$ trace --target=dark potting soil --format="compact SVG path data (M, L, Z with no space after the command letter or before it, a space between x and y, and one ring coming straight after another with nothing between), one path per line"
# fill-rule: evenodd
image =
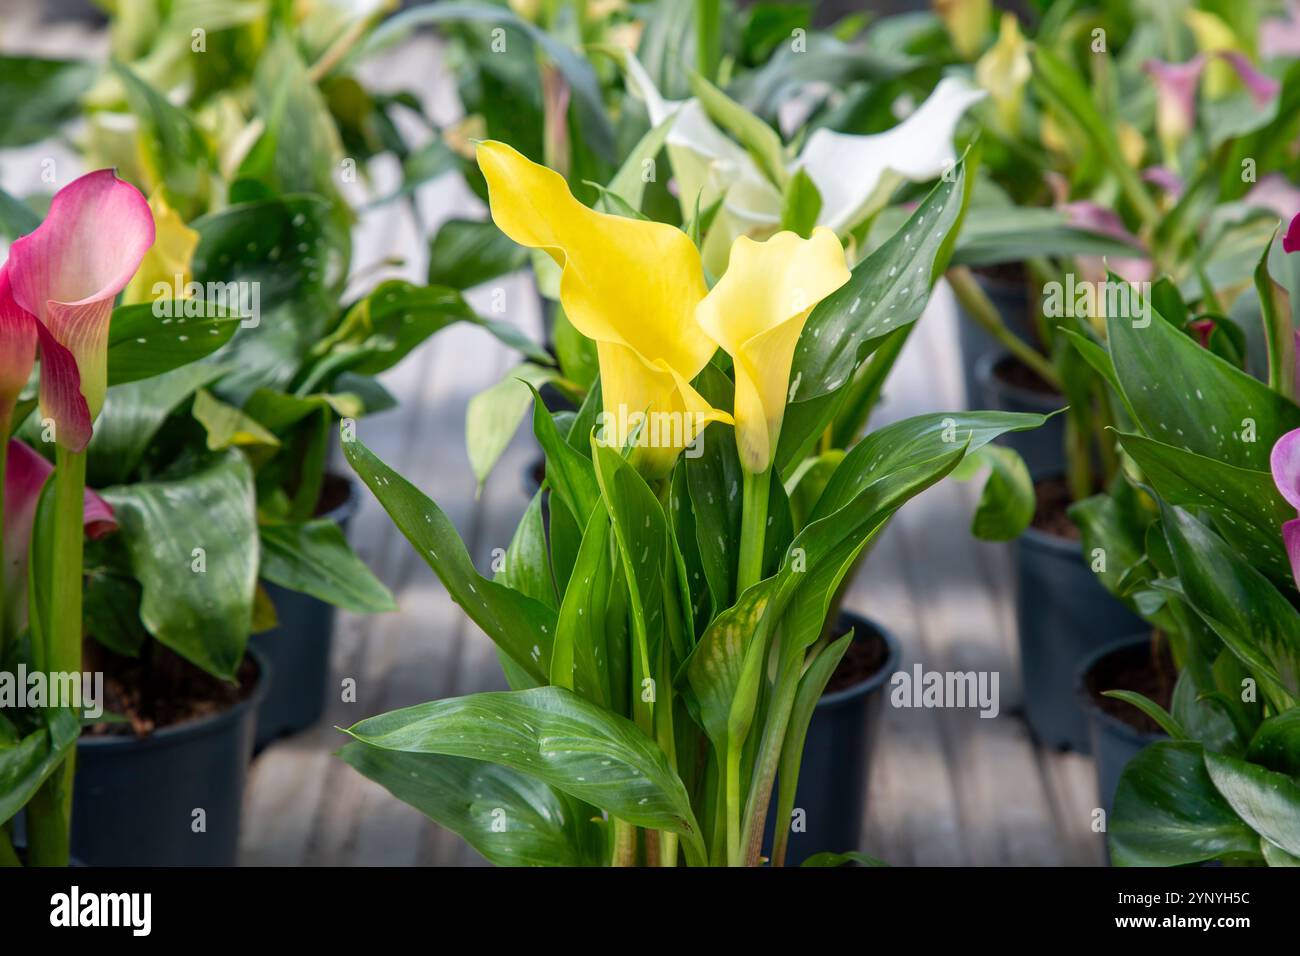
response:
M104 672L104 709L106 713L126 717L128 722L101 722L84 729L86 735L146 736L155 730L185 723L226 711L252 694L259 679L257 664L246 656L237 672L238 684L222 681L208 674L163 646L153 643L142 649L140 658L133 658L114 653L89 638L84 645L85 669Z
M1066 481L1061 476L1035 480L1035 514L1031 523L1034 528L1047 534L1073 541L1081 540L1081 531L1068 517L1067 510L1073 501Z
M350 492L350 482L342 476L331 473L325 474L315 511L315 517L321 517L334 511L347 502Z
M1059 396L1059 392L1051 385L1045 381L1035 372L1013 355L1006 355L993 367L993 375L1000 381L1015 388L1048 396Z
M1150 733L1161 732L1159 725L1142 711L1124 701L1102 696L1106 690L1128 690L1140 693L1169 710L1177 676L1177 672L1166 640L1160 640L1157 653L1153 656L1151 644L1146 644L1122 649L1106 656L1088 673L1086 681L1090 695L1101 710L1140 731Z
M994 282L1024 286L1027 282L1027 272L1023 262L1009 262L1005 263L996 263L972 267L972 271L978 275Z
M874 632L869 632L863 637L856 635L832 675L823 693L828 694L851 687L866 681L878 672L886 664L888 656L888 646L883 638Z

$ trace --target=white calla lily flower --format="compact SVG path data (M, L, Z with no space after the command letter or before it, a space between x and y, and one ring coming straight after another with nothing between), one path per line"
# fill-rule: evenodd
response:
M792 173L802 167L819 190L823 202L817 223L843 235L884 206L895 189L904 181L924 182L940 176L957 162L951 139L964 112L988 94L962 79L950 76L941 81L925 102L895 127L877 134L852 135L821 128L813 133L789 168ZM665 100L635 56L627 53L624 65L631 92L645 102L653 126L675 118L666 140L684 214L693 215L697 199L702 210L722 198L724 202L705 248L705 264L716 273L718 251L724 258L737 235L764 238L780 229L782 194L761 171L748 152L717 127L698 100Z

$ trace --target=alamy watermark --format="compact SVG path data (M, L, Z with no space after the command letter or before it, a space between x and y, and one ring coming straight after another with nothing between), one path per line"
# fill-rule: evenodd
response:
M25 664L19 664L16 672L0 671L0 709L19 708L68 708L81 711L87 719L96 720L103 716L103 672L60 672L28 671Z
M208 282L203 284L192 281L186 282L183 275L176 274L172 282L158 281L152 287L154 316L162 319L236 317L240 318L242 328L256 328L260 323L260 283L253 281Z
M595 440L602 445L621 449L632 442L642 447L683 449L686 458L700 458L703 454L703 432L710 419L703 412L666 412L631 410L627 405L619 405L616 412L603 411L597 416Z
M1151 283L1103 280L1098 282L1083 280L1076 281L1074 273L1066 273L1064 283L1054 280L1043 285L1043 315L1048 318L1074 318L1113 317L1131 320L1134 328L1146 328L1151 322Z
M999 671L942 672L936 671L925 671L920 663L915 663L911 671L898 671L893 674L890 681L891 686L890 703L897 708L945 708L952 709L979 708L980 718L995 718L1000 712Z

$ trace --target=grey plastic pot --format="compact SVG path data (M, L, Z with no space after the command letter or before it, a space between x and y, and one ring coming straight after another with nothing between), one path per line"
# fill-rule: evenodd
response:
M843 610L838 617L838 634L854 628L854 642L882 638L888 651L884 663L874 674L858 684L822 696L814 709L804 746L794 807L801 812L802 831L791 830L785 864L794 867L819 852L843 852L857 849L866 803L871 760L881 721L880 714L885 698L884 688L897 668L901 656L897 640L877 622ZM765 839L765 855L769 855L775 829L775 788Z
M1009 329L1026 342L1033 342L1032 322L1030 314L1028 288L1024 283L992 278L977 272L975 276L976 281L995 307ZM958 343L968 408L977 407L983 396L976 379L976 366L981 357L990 352L1004 350L1003 346L970 317L958 301Z
M314 725L323 715L328 691L331 648L336 612L333 606L313 596L289 590L269 582L263 583L276 609L278 625L271 630L253 636L249 643L268 660L272 677L258 720L255 751L259 752L275 739L295 733ZM323 516L334 520L345 533L360 503L360 486L351 476L345 476L349 492L344 502Z
M974 372L978 390L978 407L985 409L1042 414L1058 411L1067 404L1061 395L1043 393L1011 384L997 375L997 370L1015 359L1007 351L995 349L982 355L976 363ZM1061 414L1053 417L1040 427L1025 431L1009 432L999 437L997 442L1018 451L1032 476L1038 478L1062 473L1065 469L1065 416Z
M1106 658L1121 655L1149 656L1151 643L1150 634L1137 634L1114 642L1098 649L1084 661L1076 679L1076 695L1086 716L1091 751L1096 767L1099 805L1106 810L1106 820L1110 820L1119 779L1127 763L1148 745L1167 738L1165 734L1140 730L1102 709L1089 690L1089 675Z
M1132 634L1144 627L1143 621L1104 589L1085 562L1080 543L1030 528L1015 542L1016 612L1021 662L1024 711L1031 731L1041 744L1087 753L1090 747L1087 723L1076 693L1078 676L1084 661L1119 635Z
M71 846L73 855L91 866L234 866L237 861L239 825L244 788L252 752L257 711L269 684L269 664L255 648L248 651L258 667L257 684L252 693L227 711L159 730L143 738L117 736L83 737L78 742L72 821Z

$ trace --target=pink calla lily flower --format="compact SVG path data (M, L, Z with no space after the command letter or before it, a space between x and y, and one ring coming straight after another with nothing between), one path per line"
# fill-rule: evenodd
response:
M1290 253L1300 250L1300 214L1296 214L1291 220L1284 236L1282 244L1285 253Z
M1143 247L1141 241L1128 230L1120 218L1114 211L1089 200L1081 200L1064 204L1060 207L1066 214L1070 225L1111 236L1139 248ZM1080 256L1078 259L1080 270L1089 281L1100 281L1106 278L1107 266L1119 276L1131 282L1148 281L1155 270L1150 258L1140 257L1112 258L1108 263L1096 256Z
M11 620L6 623L17 631L26 624L26 577L31 533L41 492L54 467L49 461L21 441L9 440L4 479L4 538L2 543L4 607ZM87 536L96 539L117 529L117 523L112 510L106 501L92 491L86 490L84 501L84 524Z
M1226 61L1235 71L1247 89L1257 108L1263 109L1278 96L1281 86L1279 81L1259 71L1244 54L1236 51L1221 50L1206 54L1200 54L1181 64L1172 64L1150 58L1142 67L1154 79L1157 95L1157 132L1167 158L1175 157L1178 147L1195 126L1197 115L1197 97L1201 78L1211 57Z
M41 385L42 414L54 420L58 444L72 451L83 450L90 437L92 423L102 406L107 385L107 348L109 321L115 297L131 279L154 240L154 222L146 200L136 188L118 178L113 170L105 169L84 175L54 195L47 218L34 232L13 242L7 267L14 301L35 318L42 362Z
M1284 434L1275 444L1270 455L1270 466L1275 485L1283 498L1300 512L1300 428ZM1300 516L1284 523L1281 529L1284 543L1296 583L1300 588Z
M12 294L7 264L0 267L0 429L4 429L9 423L17 399L30 377L35 360L37 333L34 317L18 305ZM7 433L2 433L0 440L7 439Z

